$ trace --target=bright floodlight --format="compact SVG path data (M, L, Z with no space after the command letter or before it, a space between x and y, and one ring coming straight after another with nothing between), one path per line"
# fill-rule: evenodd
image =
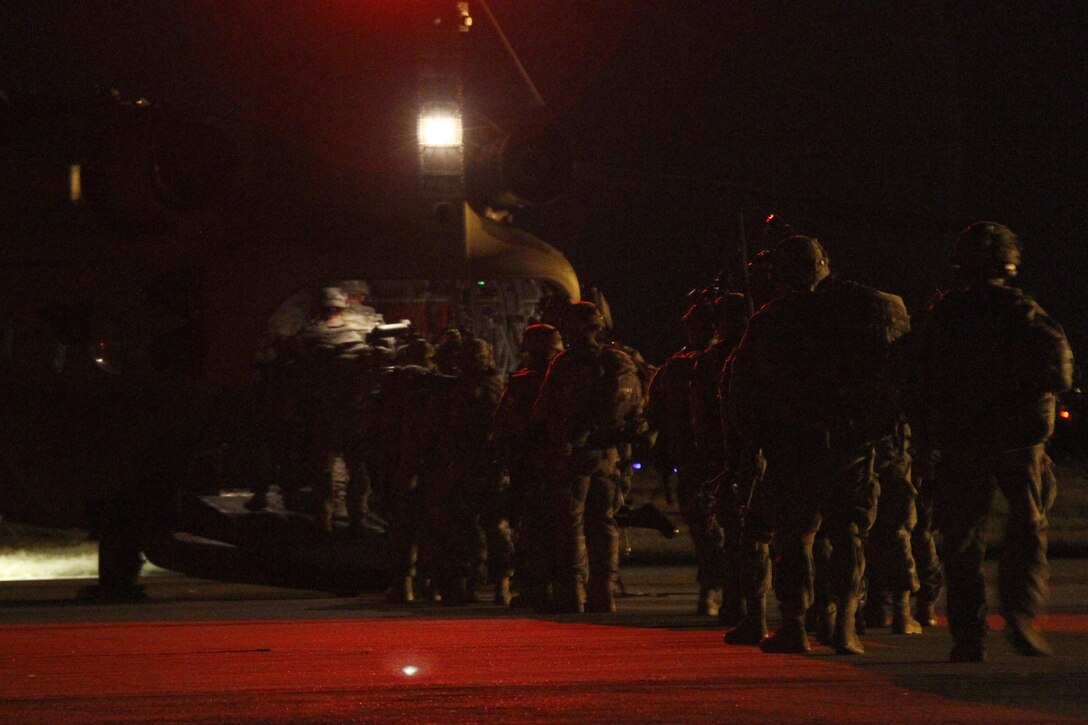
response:
M419 670L418 667L409 665L402 668L403 673L408 676L413 676L418 673Z
M420 145L426 147L451 147L460 146L462 142L462 126L460 116L449 110L433 110L424 112L420 115L418 132Z

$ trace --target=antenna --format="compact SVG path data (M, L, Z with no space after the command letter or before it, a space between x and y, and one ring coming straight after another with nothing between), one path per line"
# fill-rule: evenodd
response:
M545 102L519 58L494 15L485 0L478 0L492 26L494 27L507 53L510 57L518 72L528 88L533 97L534 101L537 106L544 106Z

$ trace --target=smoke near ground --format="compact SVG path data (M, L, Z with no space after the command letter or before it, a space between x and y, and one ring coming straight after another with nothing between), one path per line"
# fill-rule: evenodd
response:
M0 525L0 581L19 581L76 578L93 578L97 576L98 543L84 531L47 529L4 521ZM160 573L164 571L148 563L141 572L145 575Z
M53 547L42 549L0 549L0 581L13 581L93 577L97 576L97 542L86 542L68 547Z

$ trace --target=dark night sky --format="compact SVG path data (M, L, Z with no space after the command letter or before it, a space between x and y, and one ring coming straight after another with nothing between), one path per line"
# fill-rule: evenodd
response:
M564 200L519 214L519 221L567 254L586 285L599 285L611 299L619 334L658 360L680 341L673 322L683 309L683 293L705 282L725 264L743 212L753 248L759 245L759 219L771 211L824 242L839 273L899 293L916 305L946 277L947 244L958 227L981 217L1005 222L1020 233L1026 245L1025 285L1064 323L1081 351L1088 331L1085 176L1086 4L1075 2L945 2L745 3L726 1L609 0L597 3L490 0L492 6L557 120L575 142L579 164L573 190ZM20 2L11 4L0 32L0 88L72 94L107 85L157 101L265 123L323 157L367 167L387 162L381 136L404 109L406 21L390 2L133 2ZM490 113L528 98L478 9L466 87L469 102Z

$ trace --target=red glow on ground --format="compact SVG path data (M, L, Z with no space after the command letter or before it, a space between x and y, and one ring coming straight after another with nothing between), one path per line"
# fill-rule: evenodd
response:
M714 721L767 722L827 720L836 722L1019 721L1039 719L1039 712L955 701L922 692L911 692L881 676L830 658L763 655L756 648L723 646L718 630L679 631L514 619L480 620L369 619L327 622L149 623L0 626L0 721L21 723L146 722L356 722L575 721L579 722ZM1046 628L1085 631L1086 617L1048 617ZM909 693L910 708L901 706Z

